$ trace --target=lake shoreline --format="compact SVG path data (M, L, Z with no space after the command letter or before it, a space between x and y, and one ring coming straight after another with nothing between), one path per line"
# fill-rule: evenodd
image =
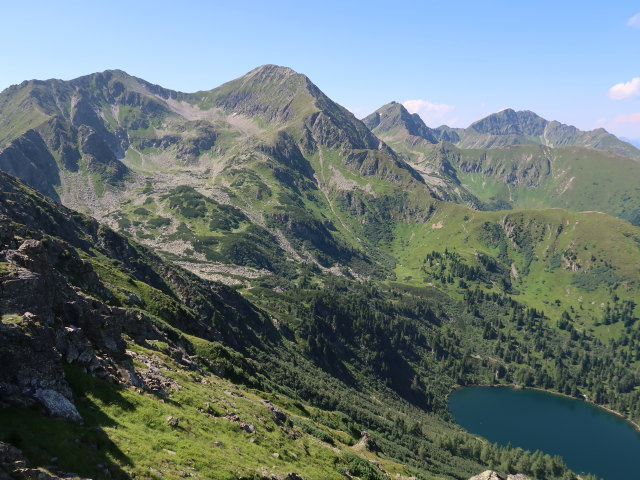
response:
M538 391L561 397L582 401L588 404L612 414L630 424L637 433L640 433L640 424L639 424L628 418L619 412L604 406L595 403L584 397L576 397L558 392L544 389L539 387L525 387L515 384L487 384L476 383L463 386L458 385L449 393L445 397L447 401L450 394L456 391L469 387L481 387L504 388L508 388L514 390L531 390Z
M637 478L637 459L640 454L640 430L637 423L629 420L619 413L596 404L583 397L576 397L539 388L524 387L516 384L475 384L464 387L458 385L448 396L449 411L455 423L470 434L482 437L500 446L511 445L533 452L537 450L562 457L567 467L576 473L590 472L604 479Z

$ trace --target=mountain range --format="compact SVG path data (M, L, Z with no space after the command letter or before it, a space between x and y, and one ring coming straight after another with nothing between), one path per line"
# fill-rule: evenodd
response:
M46 471L99 477L291 478L466 478L487 468L541 478L575 478L560 459L492 445L459 429L447 413L446 396L456 386L475 384L518 384L586 398L638 420L637 332L640 254L639 150L602 130L586 132L524 112L501 111L463 129L431 128L397 102L388 104L361 121L329 98L305 76L284 67L265 65L212 90L190 93L172 91L114 69L71 80L27 81L0 92L0 240L0 303L4 344L16 346L2 358L15 366L0 373L0 441L19 447L36 467L45 468L52 456L60 460ZM78 459L73 450L77 438L103 446ZM65 441L56 443L46 433L58 429Z
M630 143L614 136L602 128L590 131L582 131L572 126L555 121L549 121L530 111L518 111L508 108L488 116L473 123L467 128L452 128L444 125L434 129L427 127L418 114L410 114L402 104L391 102L362 120L371 130L389 134L396 127L407 130L410 135L421 137L433 143L444 141L450 142L461 148L482 149L520 145L541 145L549 147L577 146L616 153L640 161L640 150Z
M451 129L445 126L430 130L416 113L412 115L400 104L393 102L382 107L364 119L364 123L426 178L438 183L440 196L444 199L469 202L477 208L489 210L520 208L565 208L577 211L596 210L623 218L635 224L640 222L640 198L637 185L640 180L640 150L601 129L587 132L554 121L550 122L529 111L516 112L508 109L479 120L466 129Z

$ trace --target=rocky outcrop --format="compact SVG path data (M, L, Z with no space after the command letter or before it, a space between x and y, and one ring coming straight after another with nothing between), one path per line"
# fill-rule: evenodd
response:
M473 477L468 480L531 480L530 478L521 474L512 475L508 475L506 478L502 476L495 471L491 470L488 470L478 475Z
M7 480L11 479L16 480L60 480L63 478L81 480L75 474L67 473L61 477L50 473L43 470L29 467L27 460L23 455L22 451L7 443L0 442L0 480Z
M360 440L352 447L356 450L363 450L371 452L375 452L380 451L375 441L371 435L367 431L362 431Z
M0 365L0 406L26 406L39 403L48 414L76 422L82 422L62 367L66 364L75 365L86 372L104 379L128 383L155 391L155 386L164 393L167 386L159 372L146 373L149 385L136 374L130 357L125 354L124 334L140 342L155 338L169 340L143 314L123 308L109 306L79 291L79 284L95 292L106 291L99 278L84 261L60 242L50 240L46 243L35 239L22 240L10 234L11 228L6 219L0 221L0 237L4 250L0 251L0 261L7 265L0 275L0 310L2 317L0 328ZM75 265L79 274L77 285L72 285L60 271L71 270Z
M490 470L488 470L476 476L470 478L469 480L505 480L504 477L500 476L497 472Z

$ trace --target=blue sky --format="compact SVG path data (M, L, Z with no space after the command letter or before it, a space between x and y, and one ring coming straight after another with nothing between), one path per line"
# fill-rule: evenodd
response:
M28 1L0 3L0 89L30 78L70 78L115 67L155 83L181 91L207 90L265 63L283 64L309 76L325 93L361 117L391 100L406 102L433 127L445 122L460 127L505 107L532 110L549 119L555 119L586 129L602 126L619 135L640 140L640 78L640 45L640 3L628 1L604 2L543 1L533 2L415 2L339 1L274 2L136 1L126 2Z

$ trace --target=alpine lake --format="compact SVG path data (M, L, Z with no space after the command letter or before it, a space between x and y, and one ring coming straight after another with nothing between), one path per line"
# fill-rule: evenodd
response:
M506 387L487 387L473 386L454 391L449 397L449 409L457 423L468 431L500 445L510 445L533 451L538 450L551 455L561 455L570 469L579 474L590 473L605 480L640 479L640 435L629 422L614 414L583 401L535 390L518 390Z

